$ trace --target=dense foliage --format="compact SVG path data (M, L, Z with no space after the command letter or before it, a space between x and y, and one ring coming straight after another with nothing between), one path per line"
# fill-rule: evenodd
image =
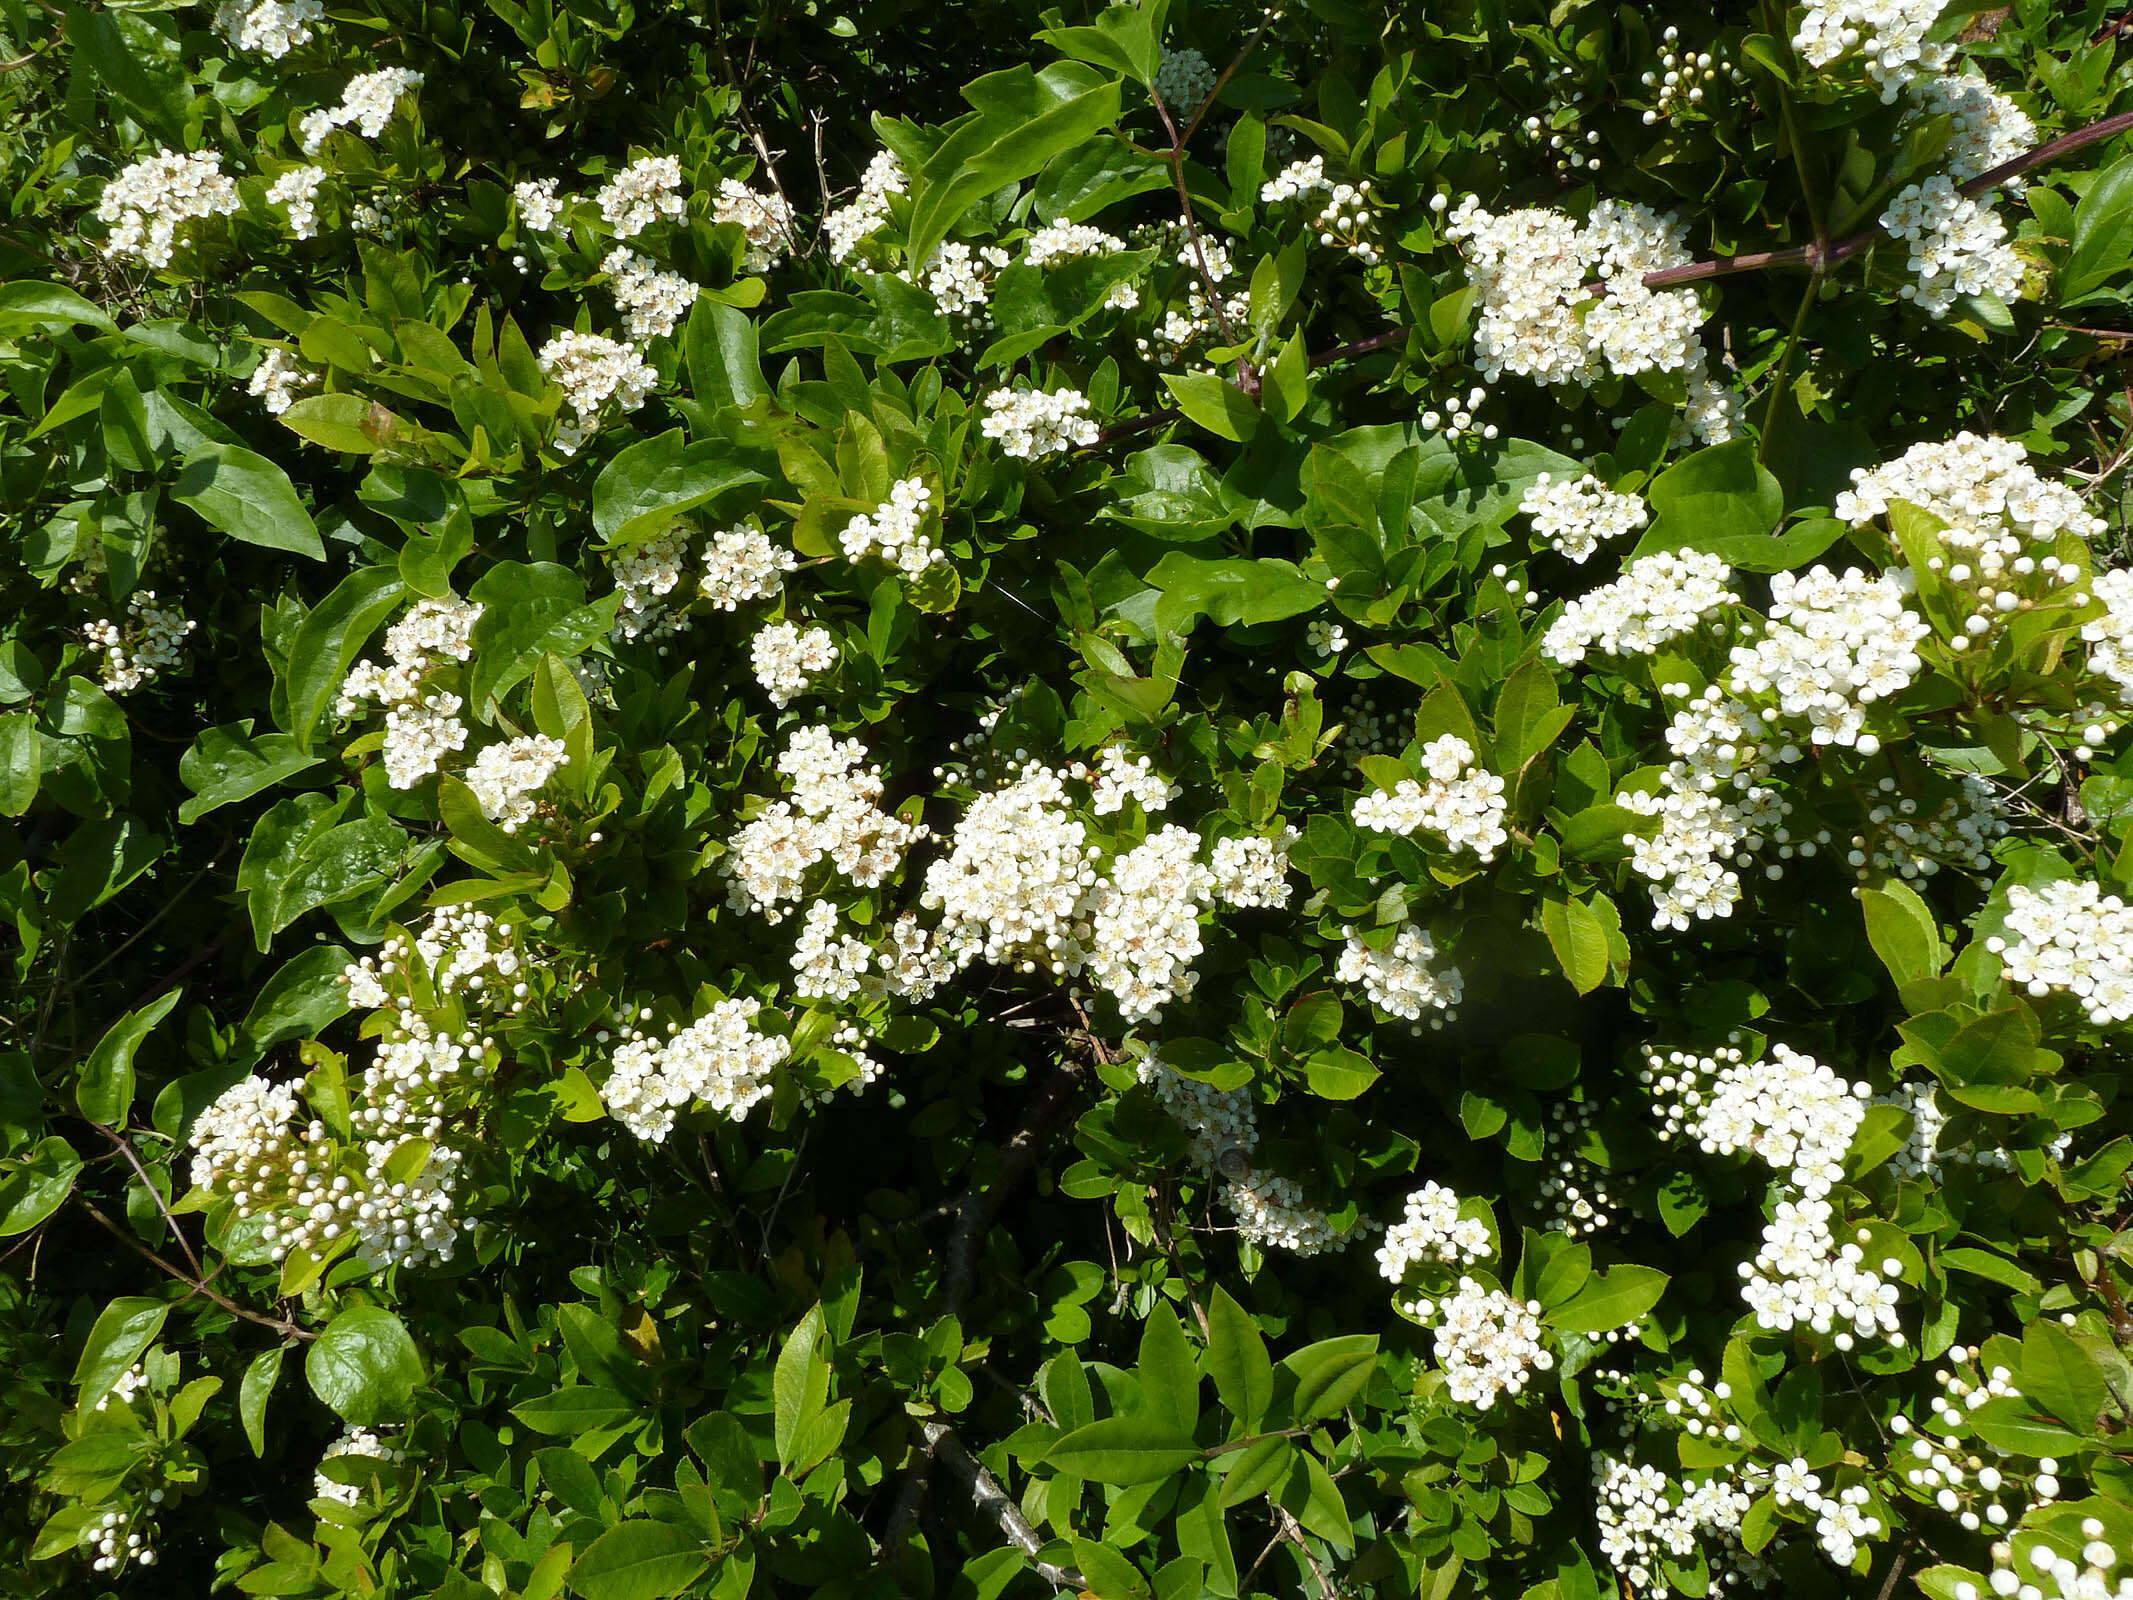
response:
M2133 1593L2128 1113L2116 1103L2133 1003L2133 590L2126 503L2133 314L2133 52L2107 7L1845 0L1648 10L1590 0L1170 5L398 0L111 4L0 3L0 573L0 1482L0 1591L636 1599L683 1594L1646 1597L1731 1593L2063 1597Z

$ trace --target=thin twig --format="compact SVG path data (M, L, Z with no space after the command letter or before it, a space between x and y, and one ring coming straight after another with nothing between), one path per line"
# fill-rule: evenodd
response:
M1209 306L1226 345L1234 346L1237 341L1218 288L1209 268L1194 214L1193 202L1183 169L1183 138L1159 92L1151 87L1151 99L1171 143L1169 163L1195 265L1208 299ZM1256 396L1258 392L1257 376L1248 360L1239 356L1237 387L1247 395Z
M187 1284L195 1293L202 1294L227 1311L241 1318L269 1328L287 1337L307 1341L316 1340L318 1334L289 1321L255 1312L233 1301L205 1282L190 1275L141 1243L85 1198L79 1202L88 1214L123 1244L177 1281Z
M112 1143L131 1165L154 1200L170 1231L198 1278L206 1278L205 1268L180 1228L175 1216L130 1142L121 1133L103 1124L91 1122L90 1126Z
M1046 1561L1039 1555L1046 1544L992 1474L969 1453L951 1427L938 1420L928 1420L919 1427L929 1459L942 1459L969 1484L976 1509L992 1518L1007 1538L1029 1558L1033 1569L1056 1589L1079 1592L1089 1588L1087 1579L1078 1570Z

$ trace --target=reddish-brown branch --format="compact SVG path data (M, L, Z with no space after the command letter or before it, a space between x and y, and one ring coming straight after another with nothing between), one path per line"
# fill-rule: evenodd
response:
M187 1285L196 1293L203 1294L220 1307L241 1318L269 1328L285 1337L308 1341L317 1339L316 1333L286 1320L267 1316L244 1307L147 1248L89 1201L82 1199L80 1203L86 1212L124 1245L174 1279Z

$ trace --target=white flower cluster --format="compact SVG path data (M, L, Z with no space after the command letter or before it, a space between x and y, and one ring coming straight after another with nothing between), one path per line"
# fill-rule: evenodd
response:
M1668 1600L1672 1592L1663 1572L1666 1565L1687 1565L1707 1537L1719 1547L1705 1553L1718 1586L1743 1577L1760 1588L1768 1577L1762 1561L1742 1554L1737 1540L1742 1521L1755 1499L1721 1475L1675 1482L1650 1465L1636 1465L1603 1453L1594 1455L1595 1509L1601 1552L1635 1594L1650 1600Z
M2012 1158L2002 1149L1962 1145L1943 1150L1939 1141L1949 1117L1938 1105L1934 1086L1929 1083L1900 1084L1892 1093L1874 1096L1873 1105L1896 1105L1912 1119L1912 1129L1904 1148L1891 1158L1890 1166L1899 1178L1922 1178L1938 1183L1945 1168L1953 1166L1973 1166L2005 1170L2012 1167Z
M1954 1345L1934 1373L1935 1391L1928 1396L1932 1419L1920 1424L1902 1412L1888 1419L1887 1432L1910 1442L1902 1449L1892 1446L1887 1471L1901 1470L1904 1484L1970 1532L2019 1526L2032 1511L2048 1506L2060 1496L2059 1463L2052 1457L2039 1458L2025 1484L2020 1469L1999 1446L1981 1439L1973 1430L1971 1414L1999 1399L2022 1400L2006 1365L1985 1366L1981 1346ZM1996 1595L2016 1597L2020 1587L2012 1573L1995 1572L1990 1585ZM2006 1566L2006 1545L1993 1546L1995 1563ZM2084 1526L2084 1536L2092 1538L2101 1530ZM1990 1449L2001 1461L1987 1459L1981 1449ZM2091 1590L2078 1595L2102 1595L2108 1591Z
M863 942L840 934L838 909L829 901L815 900L807 907L792 959L796 992L804 998L848 999L860 991L861 982L873 965L873 954Z
M325 17L322 0L223 0L216 10L213 26L236 48L254 51L277 60L312 38L311 24Z
M932 296L943 315L970 318L981 325L989 325L988 306L993 275L1009 264L1010 258L1006 251L993 245L976 249L952 239L939 245L916 275L907 270L903 275L907 281L915 279Z
M1120 253L1127 248L1124 240L1093 225L1061 222L1045 226L1032 232L1024 242L1022 258L1024 264L1042 268L1049 268L1070 260Z
M324 168L306 165L291 168L278 175L267 189L265 197L268 203L287 207L291 232L298 241L316 237L316 194L326 178Z
M299 122L300 145L305 156L315 155L329 134L353 124L364 138L376 138L390 121L399 99L424 83L423 74L403 68L388 67L349 79L338 106L310 111Z
M1522 1301L1463 1276L1455 1291L1433 1305L1424 1299L1412 1303L1412 1313L1425 1322L1435 1318L1433 1348L1452 1400L1487 1410L1500 1396L1520 1394L1532 1372L1551 1370L1555 1356L1542 1345L1538 1301Z
M699 1100L732 1119L743 1120L754 1105L772 1092L774 1072L790 1056L790 1040L756 1031L752 1025L761 1008L756 1000L736 998L719 1001L710 1012L683 1028L670 1023L668 1038L659 1042L632 1027L614 1053L611 1072L601 1095L610 1114L641 1139L662 1143L673 1127L676 1111Z
M1475 362L1491 382L1507 371L1545 385L1591 386L1610 372L1628 376L1651 370L1681 372L1689 393L1682 431L1712 444L1733 436L1740 403L1712 380L1698 330L1705 316L1692 290L1646 288L1644 275L1689 263L1683 220L1636 205L1602 199L1583 226L1563 213L1536 207L1494 216L1468 194L1446 219L1446 235L1460 244L1482 304L1475 339ZM1587 283L1601 281L1605 292L1587 309Z
M1154 769L1152 759L1145 754L1135 757L1123 746L1114 744L1105 748L1100 754L1098 770L1090 776L1091 808L1095 815L1109 815L1122 811L1128 798L1137 801L1146 814L1163 812L1182 791Z
M712 205L712 218L715 223L737 223L743 230L747 243L742 264L745 271L762 272L776 265L794 245L793 212L783 196L775 192L753 190L737 179L725 178Z
M654 263L623 246L617 246L603 260L601 270L610 276L612 292L625 315L626 328L630 338L640 343L671 336L698 296L698 285L682 275L659 271Z
M1747 1061L1739 1049L1728 1045L1705 1057L1679 1051L1649 1053L1642 1078L1657 1098L1663 1137L1694 1139L1705 1154L1730 1155L1746 1150L1785 1174L1791 1185L1810 1197L1824 1196L1843 1177L1844 1159L1861 1122L1871 1091L1868 1085L1848 1083L1822 1064L1782 1043L1772 1045L1770 1060Z
M347 1423L340 1435L329 1443L321 1453L320 1470L315 1473L314 1497L351 1507L359 1503L363 1494L359 1485L341 1482L327 1475L323 1469L325 1462L351 1456L375 1460L386 1465L396 1464L404 1459L404 1452L386 1444L374 1431Z
M703 556L704 570L697 593L719 610L732 611L742 604L773 598L782 591L784 575L798 568L795 554L772 541L761 528L749 525L713 533Z
M528 229L538 233L555 230L569 199L559 194L559 180L551 177L517 182L513 188L513 197L521 223Z
M976 797L952 834L947 855L928 866L921 905L943 913L937 939L959 968L979 959L1032 971L1040 964L1064 976L1078 973L1085 961L1092 901L1098 885L1095 848L1087 843L1085 824L1072 816L1060 772L1032 762L1006 787Z
M1444 402L1441 410L1433 407L1422 412L1419 420L1424 429L1433 432L1441 428L1448 439L1456 439L1475 430L1475 416L1489 395L1486 387L1474 386L1462 399L1456 396ZM1498 426L1492 423L1485 423L1478 430L1484 440L1494 440L1498 435Z
M363 956L345 967L341 975L351 1007L395 1010L412 1016L407 998L394 995L393 982L408 971L411 958L419 961L438 996L462 995L470 1006L487 1005L511 1014L523 1009L528 987L519 977L525 963L515 941L516 925L499 921L474 906L436 907L412 943L398 935L386 940L375 957ZM412 1020L405 1022L407 1032L418 1032Z
M1646 526L1648 511L1640 497L1611 490L1589 472L1576 480L1556 482L1549 473L1542 473L1520 498L1519 511L1533 518L1533 531L1572 562L1582 564L1596 552L1602 542L1624 537Z
M1371 205L1372 183L1366 179L1354 184L1332 182L1324 173L1322 155L1293 162L1260 188L1261 203L1275 205L1303 195L1322 193L1328 197L1309 228L1323 246L1344 248L1367 265L1377 264L1381 251L1363 233L1372 220Z
M1661 824L1655 834L1625 833L1633 868L1655 884L1653 926L1686 929L1691 920L1727 916L1740 897L1740 881L1727 862L1745 858L1763 829L1776 827L1791 806L1764 782L1776 753L1769 741L1771 728L1755 709L1714 689L1693 698L1673 719L1666 738L1675 757L1665 769L1658 792L1634 791L1617 795L1619 805Z
M221 156L211 153L174 154L166 150L131 164L106 183L97 203L96 215L110 230L102 248L107 257L132 259L157 270L171 265L178 229L187 222L235 213L241 208L235 182L221 172Z
M1278 908L1288 904L1291 892L1286 880L1289 848L1299 836L1294 829L1285 829L1277 836L1246 836L1217 841L1210 860L1216 898L1229 906L1240 908Z
M2002 959L2008 979L2040 997L2058 989L2073 994L2096 1027L2109 1027L2133 1019L2133 911L2119 895L2105 895L2096 882L2070 879L2046 883L2040 890L2017 884L2009 889L2005 934L1987 939L1987 948Z
M1239 1234L1254 1243L1308 1256L1343 1246L1348 1236L1335 1228L1325 1213L1310 1207L1298 1185L1276 1173L1255 1171L1251 1160L1259 1142L1256 1109L1247 1088L1220 1090L1177 1073L1151 1051L1137 1063L1137 1074L1190 1136L1189 1156L1200 1169L1222 1180L1224 1202L1236 1218Z
M656 640L691 628L694 620L684 603L676 604L669 599L682 586L692 561L689 546L691 531L684 523L676 523L663 533L610 553L608 560L620 602L609 632L615 641Z
M2079 1563L2040 1539L2028 1547L2025 1561L2007 1539L1995 1542L1991 1548L1994 1567L1987 1584L1991 1594L2006 1600L2133 1600L2133 1574L2121 1574L2113 1581L2122 1559L2119 1547L2104 1537L2106 1527L2099 1518L2085 1517L2079 1525L2083 1541ZM1982 1600L1977 1584L1962 1579L1950 1589L1956 1600Z
M1542 654L1568 666L1581 662L1592 649L1608 655L1651 655L1664 645L1695 631L1706 619L1732 602L1729 566L1717 556L1693 550L1656 553L1633 562L1617 580L1570 602L1542 639Z
M1843 1176L1846 1156L1872 1093L1865 1083L1849 1084L1814 1059L1777 1043L1769 1060L1749 1062L1732 1046L1702 1058L1682 1051L1650 1055L1642 1077L1657 1097L1664 1136L1694 1138L1706 1153L1752 1152L1782 1174L1788 1194L1778 1202L1754 1261L1740 1264L1744 1300L1762 1326L1780 1332L1804 1326L1849 1350L1855 1338L1883 1336L1899 1347L1904 1341L1895 1310L1900 1264L1891 1259L1869 1267L1862 1245L1872 1239L1868 1231L1839 1248L1834 1237L1835 1208L1827 1196Z
M1893 103L1901 89L1918 75L1941 71L1955 55L1952 44L1926 42L1925 36L1945 6L1947 0L1809 0L1793 39L1793 46L1812 67L1823 68L1857 51L1862 55L1868 76L1881 87L1882 100Z
M279 1259L298 1252L316 1255L351 1233L357 1258L372 1269L450 1259L460 1234L455 1205L460 1153L439 1140L444 1130L441 1096L466 1067L478 1076L488 1072L487 1044L473 1035L436 1036L419 1017L402 1010L400 1036L385 1040L351 1096L350 1118L364 1141L360 1150L344 1150L316 1118L292 1130L298 1107L293 1089L251 1075L223 1093L199 1118L192 1131L194 1181L211 1192L230 1196L240 1217L262 1215L261 1240ZM423 1158L419 1170L405 1170L409 1149Z
M1679 29L1668 25L1661 38L1663 49L1656 68L1640 75L1643 87L1657 89L1656 105L1641 116L1644 125L1651 126L1666 118L1686 113L1704 102L1707 91L1723 73L1739 84L1743 77L1738 66L1729 61L1714 61L1713 54L1679 47Z
M90 1562L93 1572L115 1572L129 1562L148 1568L156 1564L159 1554L147 1541L147 1534L135 1526L132 1517L124 1510L105 1511L89 1528L90 1541L95 1553ZM151 1503L160 1503L164 1496L164 1490L156 1489L150 1495Z
M829 213L823 221L831 261L841 263L858 248L859 244L889 222L888 195L908 192L904 173L894 153L884 149L875 153L864 173L854 201Z
M1109 880L1099 885L1093 898L1088 964L1091 977L1112 996L1127 1023L1157 1019L1170 1000L1189 998L1197 980L1191 966L1203 949L1198 915L1214 894L1214 874L1196 859L1201 842L1199 834L1171 824L1116 860Z
M790 621L768 624L756 633L751 642L751 660L753 672L774 706L782 708L797 696L806 692L815 678L836 666L837 654L832 636L826 628L817 626L802 628Z
M576 413L577 442L596 425L600 410L611 398L622 412L636 411L657 385L658 375L636 348L599 334L565 330L548 339L537 356L542 373L561 386L567 401Z
M2066 584L2079 581L2079 566L2059 561L2053 551L2064 532L2085 540L2102 534L2108 525L2088 511L2077 490L2038 474L2020 442L1963 432L1946 442L1916 444L1895 461L1872 469L1854 469L1851 488L1837 496L1834 515L1856 527L1887 516L1895 503L1906 503L1944 522L1937 538L1945 548L1976 563L1978 577L1992 581L2042 570ZM1966 582L1973 574L1949 572L1954 582ZM2039 547L2037 557L2025 552L2024 541Z
M1096 443L1100 431L1088 414L1090 404L1084 393L1063 386L1053 391L997 389L986 396L988 412L981 425L985 437L999 440L1006 455L1034 460L1075 447L1086 447Z
M2010 831L2013 823L1998 791L1975 774L1953 774L1953 792L1930 811L1924 808L1931 802L1901 792L1904 786L1891 776L1881 777L1873 787L1879 797L1865 814L1864 822L1874 832L1854 835L1844 858L1864 883L1879 873L1895 872L1909 881L1937 874L1946 860L1986 872L1992 865L1991 845ZM1801 854L1815 854L1815 844L1803 840L1796 847ZM1831 838L1825 829L1818 837L1825 845ZM1781 855L1795 848L1790 845L1780 845Z
M1452 733L1429 740L1420 753L1428 784L1402 779L1394 790L1367 794L1355 800L1352 811L1356 825L1375 831L1407 836L1423 829L1441 836L1451 848L1470 851L1487 863L1507 840L1505 786L1502 777L1472 765L1476 754L1468 741Z
M1909 244L1908 268L1917 281L1903 285L1901 296L1913 300L1935 318L1942 317L1962 295L1990 295L2005 301L2018 297L2025 272L2021 256L2007 242L2007 228L1991 208L1962 193L1948 176L1938 174L1899 192L1878 220L1891 237Z
M686 205L681 192L683 180L678 158L670 156L648 156L637 159L602 186L593 198L616 238L632 238L659 221L677 219L685 214Z
M1957 183L1965 183L2026 153L2037 142L2037 130L2031 118L2009 97L1997 91L1979 77L1955 74L1915 80L1912 85L1914 100L1905 120L1919 116L1948 115L1954 121L1946 158L1950 174ZM2009 193L2018 198L2025 192L2025 180L2016 176L2004 184Z
M930 565L946 561L946 555L921 530L931 502L931 491L921 478L913 476L893 483L887 499L870 512L854 516L842 531L839 539L847 559L857 561L878 550L882 558L907 575L920 575Z
M1852 746L1871 756L1880 742L1864 732L1865 707L1906 688L1922 665L1915 646L1931 629L1906 603L1916 584L1907 568L1871 576L1854 567L1839 575L1818 567L1805 574L1779 573L1771 579L1770 625L1760 641L1732 648L1728 687L1738 697L1773 696L1782 717L1807 721L1812 744Z
M444 659L466 661L471 653L471 630L484 609L479 603L424 598L388 630L386 641L387 666L370 659L360 662L350 672L337 697L334 714L345 717L360 713L371 702L387 707L384 758L390 784L397 788L410 788L438 769L443 757L464 747L468 730L458 717L464 703L458 695L447 692L423 693L425 675Z
M260 399L269 415L279 415L287 411L302 390L314 386L319 375L303 366L278 347L268 347L248 380L248 393Z
M2081 638L2089 647L2089 670L2114 681L2127 701L2133 702L2133 569L2117 569L2097 574L2092 585L2095 598L2105 609L2103 615L2082 624Z
M515 833L534 813L534 797L566 759L565 745L560 740L537 734L514 738L482 749L464 779L486 816L508 833Z
M1403 1220L1389 1227L1376 1256L1382 1276L1398 1285L1414 1264L1457 1266L1471 1265L1490 1257L1494 1250L1486 1225L1477 1218L1461 1217L1461 1198L1453 1191L1431 1180L1405 1198Z
M1188 117L1197 111L1215 89L1218 76L1203 54L1195 48L1185 47L1177 49L1164 48L1154 83L1155 93L1166 106Z
M128 600L126 625L102 619L92 620L83 627L89 649L103 654L100 682L106 693L121 694L141 688L165 670L178 666L183 660L182 643L197 625L174 607L156 605L156 591L136 590Z
M1544 1210L1546 1229L1575 1238L1593 1236L1610 1226L1620 1202L1608 1185L1608 1174L1577 1148L1595 1121L1591 1103L1557 1101L1551 1106L1546 1151L1546 1165L1535 1192Z
M122 1408L129 1406L136 1395L149 1386L149 1380L142 1363L136 1362L117 1378L106 1392L97 1399L94 1409L100 1412L107 1411L114 1401Z
M729 902L738 910L761 912L770 923L782 920L786 907L801 899L804 873L826 858L858 888L877 886L896 871L907 848L924 830L878 808L883 786L879 768L862 766L867 754L857 740L838 741L826 726L797 728L777 761L778 770L794 787L791 801L777 801L736 833L720 866L729 878Z
M1427 1010L1449 1014L1463 998L1463 977L1457 966L1430 967L1438 952L1429 933L1414 923L1403 923L1389 949L1370 949L1351 927L1342 929L1345 943L1334 974L1340 982L1361 982L1370 1001L1388 1014L1417 1022ZM1443 1017L1431 1017L1431 1027L1441 1027Z
M1331 190L1331 181L1325 176L1322 155L1315 154L1306 159L1292 162L1273 178L1262 184L1259 197L1262 204L1275 205L1296 197Z

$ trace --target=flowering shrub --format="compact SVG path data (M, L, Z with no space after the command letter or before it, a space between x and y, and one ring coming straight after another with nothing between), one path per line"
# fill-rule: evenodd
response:
M1653 13L1593 4L957 6L384 5L8 8L0 76L0 495L10 532L0 633L0 1331L6 1592L424 1596L919 1595L1654 1597L1751 1591L1945 1599L2133 1594L2128 1115L2116 1106L2133 1007L2133 572L2125 533L2133 193L2128 32L2103 9L1868 0Z

